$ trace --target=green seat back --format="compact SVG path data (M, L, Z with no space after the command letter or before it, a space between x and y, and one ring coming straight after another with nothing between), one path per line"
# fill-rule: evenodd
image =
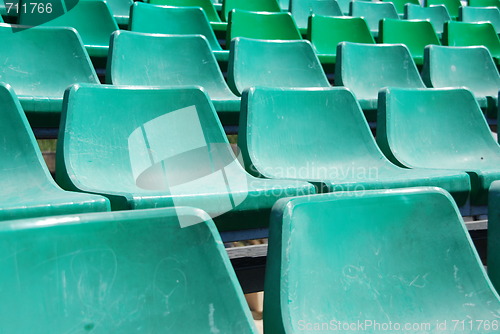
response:
M425 60L422 75L424 81L428 87L440 88L451 87L465 87L473 93L482 107L486 107L484 99L488 99L497 100L498 91L500 90L500 76L495 64L488 50L484 46L468 47L458 47L430 46L426 49ZM496 103L492 103L495 110L496 108Z
M406 4L412 4L420 6L419 0L381 0L384 2L392 2L395 7L397 12L400 16L404 14L404 9Z
M227 41L231 40L236 37L243 37L257 39L262 39L273 40L271 39L287 40L302 39L301 35L291 14L287 12L280 13L262 12L250 12L236 9L230 12L227 31Z
M230 58L228 72L228 83L234 92L241 94L243 90L255 86L280 87L330 87L329 83L310 42L306 41L266 41L241 38L236 38L231 43Z
M397 167L387 160L377 146L361 110L352 93L344 88L312 88L294 89L257 87L246 91L242 98L242 110L238 140L246 167L249 172L269 178L282 179L299 179L317 183L320 188L326 191L346 191L388 188L396 188L431 185L443 187L452 193L461 204L465 203L470 187L469 179L466 173L430 170L410 170ZM288 150L276 151L270 143L278 142Z
M106 0L106 2L111 10L115 19L119 25L123 26L127 26L129 23L129 19L130 15L131 7L134 3L134 1L132 0Z
M404 45L379 44L375 45L344 42L338 45L335 78L335 84L339 86L344 86L350 89L354 93L364 110L370 110L377 109L377 100L378 92L381 88L386 87L421 88L425 87L409 51Z
M362 17L365 19L373 35L376 37L378 36L379 24L380 20L386 18L399 19L399 16L394 5L390 2L383 2L361 1L352 1L350 5L350 16Z
M428 45L441 45L440 41L432 25L429 21L417 20L401 20L385 19L381 21L380 30L380 40L382 43L393 44L403 44L407 46L417 66L423 64L424 47Z
M199 88L181 88L122 86L103 86L75 85L67 91L57 150L57 180L64 188L102 194L110 198L113 209L135 209L178 206L191 206L205 210L214 218L222 230L231 230L267 226L270 209L276 200L282 197L313 193L315 188L306 182L258 180L248 175L234 156L215 111L206 94ZM230 214L219 217L233 210Z
M23 218L109 210L109 202L104 198L99 196L67 192L58 187L51 176L45 163L18 99L9 85L0 84L0 118L1 150L0 187L2 201L0 205L0 221Z
M308 39L312 42L318 54L325 54L335 56L338 44L345 41L359 43L363 43L376 44L364 19L359 17L331 17L316 15L312 15L310 19L308 35Z
M4 302L0 308L1 330L10 333L70 333L131 333L135 332L156 333L172 332L205 333L217 330L223 333L257 333L240 287L214 224L203 211L190 207L129 212L100 213L13 221L0 227L0 250L4 256L0 261L3 277L0 283ZM182 223L198 222L190 227Z
M500 314L500 302L481 264L477 253L456 207L448 194L438 188L413 188L415 189L333 194L285 200L275 206L271 223L264 302L265 331L277 334L307 332L382 333L384 328L394 332L440 334L446 327L452 334L455 321L462 319L476 323L484 321L495 325ZM469 333L477 332L464 329ZM485 333L494 331L480 330Z
M206 16L201 8L193 7L175 7L159 6L138 2L132 6L132 15L130 25L130 30L145 33L188 35L198 34L205 36L209 43L212 50L217 51L222 50Z
M473 23L478 22L490 22L495 28L496 34L500 33L500 11L498 7L471 7L467 6L460 8L460 21Z
M72 27L76 29L88 51L90 56L106 57L108 53L109 42L111 33L119 29L106 2L98 0L91 1L81 1L72 9L63 15L45 23L44 26L61 27ZM32 13L29 11L25 12L21 11L19 15L20 24L30 25L37 24L39 14L36 11Z
M500 178L500 148L492 136L487 123L472 93L465 89L401 89L391 88L381 93L378 118L377 141L384 152L391 160L407 167L451 169L465 171L471 173L473 192L471 202L480 205L486 205L487 191L492 181Z
M430 7L430 6L439 5L444 5L452 18L457 18L459 14L459 7L462 6L461 1L459 0L426 0L425 2L425 6Z
M448 11L444 5L434 5L430 7L422 7L418 5L408 4L405 7L405 13L404 18L410 20L429 20L432 24L437 34L440 35L444 32L444 22L451 20L451 18Z
M222 22L211 0L150 0L149 3L156 5L176 6L187 7L201 7L204 11L206 15L210 22Z
M222 3L222 17L224 21L229 21L229 13L234 9L249 11L258 12L281 12L280 6L276 0L254 0L250 1L246 0L224 0Z
M308 19L311 14L315 14L325 16L343 16L343 13L339 5L336 0L291 0L291 6L290 10L299 28L304 30L307 29L308 23Z
M498 0L468 0L468 5L471 7L487 7L494 6L498 8L500 8L500 1Z
M0 82L5 82L11 85L20 99L23 109L28 113L28 117L34 126L58 125L58 116L62 108L62 102L64 90L73 83L91 83L98 84L99 81L77 32L73 28L53 27L34 27L27 30L17 26L2 24L0 28L0 39L10 47L1 48L0 56L4 61L4 65L0 69Z
M494 58L500 57L500 39L496 33L495 29L491 23L469 23L451 21L445 24L445 29L443 37L445 45L452 46L473 46L482 45L488 48L488 49Z

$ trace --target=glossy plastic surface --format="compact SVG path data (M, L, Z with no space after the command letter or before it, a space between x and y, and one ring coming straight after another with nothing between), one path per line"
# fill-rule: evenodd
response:
M18 31L15 25L0 24L0 38L8 47L0 48L0 58L3 59L3 64L0 68L0 81L10 84L18 96L32 126L58 126L64 91L70 85L74 83L91 83L98 84L99 81L80 38L75 30L71 28L54 27L35 27Z
M462 4L460 0L426 0L425 2L425 6L430 7L436 5L444 5L446 8L451 17L455 19L458 17L459 13L459 9Z
M88 52L91 57L106 57L108 52L110 36L114 31L118 30L118 26L110 11L106 2L97 0L79 1L74 8L63 15L45 23L44 26L57 27L72 27L77 30ZM30 10L24 12L22 9L19 15L20 23L24 25L32 25L37 24L38 17L44 15L34 11L32 14Z
M135 2L132 0L105 0L111 10L116 21L120 26L127 26L129 23L129 19L131 7Z
M500 33L500 11L498 7L471 7L467 6L465 7L461 7L460 10L459 20L463 22L475 23L476 22L490 22L495 28L496 34Z
M487 7L494 6L498 8L500 8L500 1L498 0L468 0L468 5L472 7Z
M234 9L256 12L281 12L280 6L276 0L252 0L250 1L246 0L224 0L222 3L222 10L221 12L223 21L229 21L229 13Z
M4 275L0 283L3 303L0 307L1 331L7 333L209 333L216 330L222 333L257 333L240 287L214 224L204 211L191 208L163 209L78 215L6 222L0 226L0 250L4 256L0 259L0 268ZM195 225L184 227L182 221L200 221Z
M245 92L242 99L242 114L240 119L239 146L242 151L246 169L255 175L275 179L296 179L317 183L321 189L332 192L422 186L437 186L446 189L453 194L460 206L466 202L470 188L469 176L463 172L422 169L405 169L394 165L386 159L377 146L361 110L352 93L345 88L307 89L275 89L258 87ZM270 143L278 143L287 150L276 151Z
M211 99L223 124L237 124L239 119L240 99L232 93L225 81L208 43L205 37L198 35L169 35L147 34L124 31L118 31L112 35L110 56L108 61L107 82L117 85L162 86L176 87L197 85L203 87Z
M500 75L488 50L484 46L466 47L429 46L425 52L425 63L423 68L422 75L424 81L428 87L440 88L453 87L464 87L471 91L475 96L481 108L487 108L489 112L496 111L498 90L500 90Z
M368 25L373 36L377 39L379 32L379 21L385 18L399 19L399 16L394 5L390 2L383 2L361 1L352 1L350 5L350 15L357 17L363 17L366 21Z
M55 183L50 174L39 149L36 141L19 102L10 86L0 83L0 120L1 148L0 190L1 188L0 221L32 217L48 216L110 210L109 201L104 197L64 191Z
M281 40L299 40L302 38L300 33L291 14L287 12L278 13L264 12L252 12L236 9L230 12L226 40L229 41L236 37L243 37L257 39L265 39L270 40L274 39Z
M312 15L309 20L308 40L312 42L317 53L321 63L335 64L336 60L337 45L341 42L347 41L348 42L376 44L364 19L359 17L331 17L316 15Z
M406 4L411 4L420 6L419 0L381 0L384 2L389 2L393 3L394 7L395 7L397 12L400 16L404 14Z
M189 35L204 35L208 41L217 60L227 62L229 55L228 51L223 50L218 42L214 32L211 27L206 15L201 8L195 7L175 7L159 6L138 2L132 6L132 15L130 23L130 30L138 32L162 34Z
M472 188L471 199L472 204L483 205L487 204L487 192L492 181L500 179L500 148L493 137L486 121L472 93L465 89L400 89L390 88L380 93L379 112L377 134L377 141L383 152L394 162L409 168L434 168L465 171L471 175Z
M291 12L301 33L305 34L307 31L308 23L308 19L310 15L315 14L325 16L343 16L343 13L339 5L336 0L291 0Z
M440 41L432 25L429 21L419 20L404 20L382 19L380 27L380 39L381 43L394 44L405 44L409 50L416 65L423 65L424 49L426 45L441 45Z
M280 201L274 208L271 223L266 275L264 315L266 333L285 334L305 332L382 333L382 326L416 324L415 330L392 330L393 332L438 334L443 333L496 333L497 329L479 330L453 330L449 324L460 319L474 323L497 323L500 312L500 300L485 272L457 208L448 194L439 188L415 188L409 189L321 195ZM357 323L368 324L358 331ZM443 330L445 322L448 330Z
M445 30L443 36L444 44L450 46L475 46L482 45L488 48L497 65L500 63L500 40L492 24L487 22L483 23L470 23L450 21L445 24Z
M432 23L435 30L438 35L441 36L444 30L444 23L447 21L452 20L445 6L443 5L434 5L430 7L423 7L418 5L408 4L405 7L405 19L414 20L428 20Z
M425 86L412 59L410 52L406 46L399 44L381 44L375 45L343 42L338 45L337 56L335 84L339 86L344 86L350 89L355 95L363 110L376 110L378 94L379 90L384 87L423 88Z
M102 194L110 198L113 209L137 209L161 207L190 206L206 210L214 219L221 230L235 230L268 226L270 207L281 197L314 193L314 186L305 182L257 179L247 174L234 155L214 109L205 93L198 88L182 88L172 89L153 87L80 86L76 85L66 92L66 102L57 149L57 180L64 188Z
M236 38L231 43L231 47L228 74L228 84L234 92L240 95L246 89L255 86L278 87L331 87L310 42L306 41L267 41L242 38Z

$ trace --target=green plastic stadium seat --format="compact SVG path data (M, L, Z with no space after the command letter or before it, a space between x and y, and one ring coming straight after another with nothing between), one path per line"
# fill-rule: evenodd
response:
M465 89L403 89L389 88L381 93L379 107L377 141L382 150L391 161L409 168L434 168L465 171L471 175L471 205L487 205L487 192L492 181L500 179L500 148L491 134L489 127L472 93Z
M441 45L440 41L432 25L429 21L419 20L405 20L383 19L380 25L380 42L388 44L405 44L410 52L416 65L423 65L424 49L427 45Z
M267 227L271 207L279 198L315 193L315 187L307 182L259 179L247 174L234 155L207 95L200 88L130 87L75 85L66 92L66 101L57 148L57 180L63 188L101 194L110 198L112 210L183 206L192 206L207 211L214 219L220 230L234 230Z
M400 16L404 15L405 7L406 4L411 4L420 6L419 0L381 0L384 2L392 2L395 7L397 12Z
M281 12L280 6L276 0L224 0L222 6L222 19L225 21L229 21L229 13L234 9L257 12Z
M382 333L386 331L396 333L496 333L500 311L500 301L487 276L457 208L448 194L441 189L428 187L400 190L381 190L356 193L329 194L284 200L276 204L270 225L269 248L267 262L264 308L264 329L266 333L280 334L303 333ZM496 330L467 330L468 320L474 325L486 323Z
M231 43L231 48L228 72L228 83L232 90L239 95L246 89L255 86L278 87L331 87L310 42L304 40L300 41L268 41L243 38L235 38Z
M0 83L0 119L1 149L0 187L2 194L2 200L0 206L0 221L33 217L47 216L110 210L109 201L104 197L64 191L55 183L50 174L39 149L36 141L19 102L10 86Z
M498 7L465 7L460 7L459 20L463 22L475 23L478 22L490 22L495 28L496 34L500 33L500 11Z
M304 35L307 33L308 23L308 19L311 14L315 14L325 16L343 16L343 13L339 5L336 0L291 0L290 4L291 6L291 12L299 28L300 32Z
M90 56L103 58L107 57L109 45L110 36L114 31L118 30L118 26L114 19L105 1L94 0L92 1L79 1L74 8L63 15L45 23L44 26L61 27L72 27L77 30ZM25 12L21 11L19 15L19 20L22 25L34 25L38 24L40 14L36 12L32 13L29 11Z
M463 5L462 4L460 0L426 0L425 3L426 6L429 7L436 5L444 5L452 19L457 19L457 18L459 14L459 7Z
M193 208L171 208L165 209L85 214L4 222L0 228L0 266L3 276L0 285L2 296L0 331L7 333L186 333L257 333L240 287L214 224L205 212ZM182 223L200 222L189 227Z
M289 12L276 13L268 12L252 12L234 9L230 13L226 40L229 41L236 37L243 37L257 39L262 39L271 40L275 39L282 40L287 40L302 39L301 34L292 16Z
M396 166L387 160L377 146L361 110L352 93L344 88L290 89L257 87L245 92L242 98L242 111L238 140L247 170L257 176L274 179L296 179L316 183L318 188L328 192L423 186L440 186L452 193L460 206L466 202L470 189L469 176L463 172L422 169L411 170ZM276 151L271 144L278 142L288 150Z
M450 21L445 24L445 30L443 36L444 44L450 46L472 46L483 45L489 50L494 59L496 64L500 65L500 40L492 24L487 22L483 23L474 23L456 22Z
M379 44L375 45L369 44L351 43L343 42L338 45L335 75L335 84L338 86L344 86L350 89L355 95L369 121L375 121L376 117L378 94L379 90L384 87L419 88L425 87L415 64L407 47L400 44Z
M20 26L0 24L0 40L9 47L0 48L0 57L3 61L3 66L0 67L0 82L10 83L18 96L32 126L58 126L64 91L68 86L74 83L89 83L98 84L99 80L93 68L88 55L77 33L73 28L53 27L35 27L28 29Z
M210 97L218 113L222 123L231 125L238 124L240 105L240 98L234 95L227 85L207 42L206 38L200 35L169 35L147 34L124 31L117 31L112 36L111 42L112 46L108 63L107 76L107 82L117 85L164 86L176 87L194 85L202 86Z
M489 192L488 219L488 243L487 245L488 249L487 256L488 274L497 291L500 290L500 181L495 181L491 183Z
M480 107L487 110L489 114L496 113L497 99L498 92L500 89L500 75L488 50L484 46L466 47L429 46L425 52L425 60L422 75L424 81L428 87L440 88L453 87L464 87L470 90L475 96Z
M160 5L172 6L193 7L201 7L204 11L209 21L211 26L214 31L221 31L225 33L227 28L227 22L222 22L211 0L149 0L149 4Z
M350 5L350 16L361 17L365 19L369 27L371 32L376 39L378 37L379 29L379 21L385 18L399 19L399 16L394 5L390 2L383 2L361 1L352 1Z
M341 42L347 41L348 42L376 44L364 19L359 17L329 17L312 14L309 20L308 40L312 42L317 53L319 60L324 64L336 64L336 59L337 45Z
M435 5L428 7L422 7L418 5L408 4L405 7L405 13L404 18L410 20L429 20L432 24L437 34L441 37L443 33L444 29L444 22L451 20L451 18L448 11L444 5Z
M278 0L279 5L282 11L289 11L290 7L290 0Z
M135 2L132 0L105 0L111 10L116 21L120 27L126 28L129 24L129 19L131 7Z
M500 1L498 0L468 0L468 5L471 7L487 7L494 6L498 8L500 8Z
M193 7L177 7L159 6L138 2L132 6L132 16L130 22L130 30L145 33L167 34L184 35L204 35L208 41L217 60L223 62L227 62L229 55L229 51L223 50L218 42L216 37L205 14L201 8Z

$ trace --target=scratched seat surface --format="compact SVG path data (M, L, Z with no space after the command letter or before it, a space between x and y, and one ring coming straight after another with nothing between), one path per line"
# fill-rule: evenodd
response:
M271 222L267 263L264 308L264 329L266 333L280 334L303 333L383 333L392 324L393 332L408 333L497 333L500 314L500 300L488 279L459 212L448 193L438 188L414 188L408 189L369 191L356 194L351 192L310 196L280 201L275 205ZM358 327L358 321L369 326Z
M57 179L63 188L101 194L111 199L112 209L134 209L181 206L190 206L202 209L213 217L219 228L237 230L267 226L271 207L278 198L314 193L314 186L303 181L263 180L247 174L234 155L228 142L215 111L206 94L199 88L179 88L75 85L67 91L65 110L62 120L57 152Z
M217 231L209 216L199 209L187 208L163 209L75 215L4 222L0 227L0 266L3 276L0 285L3 300L0 304L0 331L6 333L195 333L257 333L240 287Z

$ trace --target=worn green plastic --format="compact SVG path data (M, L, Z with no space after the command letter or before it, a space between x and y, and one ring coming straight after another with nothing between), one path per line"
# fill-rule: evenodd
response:
M336 59L337 45L341 42L347 41L350 42L375 44L374 39L364 19L359 17L351 17L347 16L341 17L330 17L317 15L313 14L309 19L309 26L307 39L311 41L317 53L319 60L324 64L336 64Z
M355 95L362 109L364 110L369 121L374 121L376 117L377 103L379 90L384 87L423 88L425 87L415 64L407 47L401 44L380 44L374 45L370 44L352 43L344 42L339 44L337 51L337 58L335 74L335 85L348 87Z
M352 1L350 5L350 16L363 17L366 21L368 25L373 36L377 39L379 32L379 21L385 18L399 19L399 16L393 3L389 2L356 1Z
M2 194L2 198L0 206L0 221L7 220L34 217L47 216L110 210L109 201L104 197L64 191L55 183L50 174L39 149L36 141L19 102L10 86L5 84L0 84L0 115L1 119L0 126L1 142L2 140L1 151L0 187Z
M408 4L405 7L405 11L404 18L410 20L428 20L432 23L435 30L439 37L441 36L444 30L444 22L451 20L451 18L448 11L444 5L434 5L430 7L422 7L418 5Z
M86 214L58 217L21 220L3 223L0 228L0 267L3 274L0 284L3 302L0 308L0 331L7 333L243 333L257 333L240 287L216 228L208 215L199 209L189 208L164 209ZM200 221L192 226L182 225L184 221Z
M224 0L222 4L222 9L221 13L223 21L229 21L229 13L234 9L257 12L281 12L280 6L276 0L250 0L252 1L244 0Z
M495 28L496 34L500 33L500 11L498 7L471 7L467 6L460 8L459 16L459 20L463 22L475 23L476 22L490 22Z
M488 229L487 260L488 274L497 291L500 290L500 180L492 182L489 190L488 213Z
M425 3L425 7L430 7L436 5L444 5L446 8L452 19L456 19L458 17L459 13L459 7L463 5L462 4L460 0L426 0Z
M488 125L472 93L465 89L400 89L390 88L381 92L379 108L377 135L377 141L382 150L390 160L408 168L434 168L465 171L470 174L472 187L471 196L471 203L475 205L486 205L488 188L493 180L500 180L500 148L492 136Z
M496 64L500 64L500 40L492 24L488 22L480 23L470 23L450 21L450 22L445 23L445 30L443 36L444 44L450 46L473 46L482 45L487 47L494 59Z
M500 1L498 0L468 0L468 5L471 7L487 7L494 6L498 8L500 8Z
M8 47L0 48L0 58L3 59L3 64L0 68L0 82L10 83L18 96L32 126L58 126L64 91L70 85L74 83L91 83L98 84L99 80L93 68L88 55L77 32L73 28L53 27L36 27L25 29L21 26L0 24L0 38Z
M459 205L464 204L470 191L469 177L463 172L422 169L405 169L394 165L386 159L376 144L361 110L352 93L347 89L338 87L334 88L278 89L256 87L245 92L242 98L242 111L238 140L247 171L255 175L275 179L295 179L307 181L317 184L319 189L330 192L421 186L439 186L451 192ZM288 148L280 152L273 149L272 142Z
M150 4L171 6L194 7L201 7L204 11L206 15L210 22L211 27L215 31L220 31L225 32L227 28L227 22L222 22L220 18L214 5L211 0L149 0Z
M114 31L118 30L118 26L114 19L105 1L93 0L91 1L79 1L75 7L63 15L45 23L44 26L71 27L77 30L88 52L91 57L107 57L109 45L110 36ZM37 24L39 14L35 11L34 13L21 11L19 15L20 24L29 25Z
M432 25L429 21L419 20L405 20L383 19L380 25L380 40L382 43L393 44L405 44L409 50L416 65L423 65L424 49L427 45L441 45L440 41Z
M258 179L247 174L234 155L208 96L200 88L130 87L75 85L66 92L66 100L58 143L57 156L57 180L64 188L102 194L110 198L113 210L181 206L191 206L205 210L213 217L221 230L236 230L267 227L270 209L276 200L283 197L315 193L315 187L307 182Z
M231 43L231 48L228 72L228 83L232 90L239 95L246 89L255 86L280 87L331 87L310 42L304 40L300 41L268 41L243 38L235 38Z
M336 0L291 0L290 3L291 7L290 10L301 33L306 35L308 26L308 19L310 15L315 14L325 16L343 16L343 13L339 5Z
M228 125L233 125L238 123L240 107L240 98L234 95L227 85L205 37L198 35L169 35L147 34L124 31L118 31L112 34L110 55L108 59L107 82L117 85L164 86L176 87L194 85L202 86L211 99L223 124Z
M287 40L302 39L301 34L292 16L289 12L276 13L268 12L252 12L236 9L230 12L226 40L229 41L237 37L243 37L257 39L262 39L271 40L275 39L280 40Z
M395 7L397 12L401 17L404 13L406 4L411 4L420 6L419 0L381 0L384 2L392 2Z
M131 7L135 2L132 0L105 0L111 10L116 21L119 25L123 27L127 27L129 23L129 20Z
M478 103L481 108L485 108L490 113L496 113L497 105L497 96L500 89L500 76L495 64L488 50L484 46L461 47L429 46L425 52L425 61L421 76L428 87L440 88L453 87L465 87L471 91L475 96Z
M421 188L371 191L356 193L348 192L283 200L275 205L271 222L265 284L264 317L264 329L266 333L280 334L303 333L381 333L385 332L438 334L443 333L498 333L497 325L500 314L500 300L487 276L461 217L449 194L439 188ZM478 326L489 324L476 331Z
M139 2L135 2L132 8L132 15L130 21L130 30L138 32L162 34L189 35L204 35L208 41L217 60L223 62L227 62L230 53L226 50L223 50L216 37L205 14L201 8L197 7L173 7L153 5Z

